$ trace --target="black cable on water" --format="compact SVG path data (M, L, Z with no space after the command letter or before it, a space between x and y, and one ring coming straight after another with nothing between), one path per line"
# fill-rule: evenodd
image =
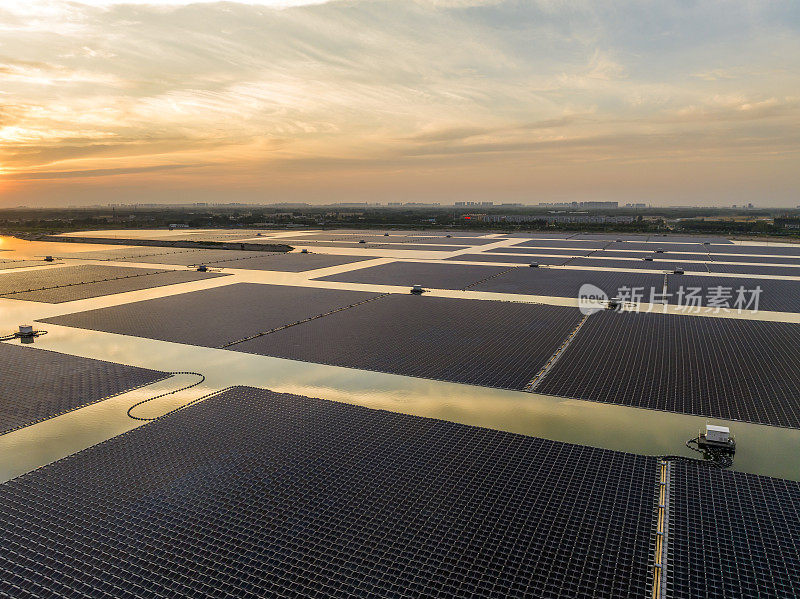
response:
M135 416L131 414L132 410L137 407L148 402L192 388L201 384L205 381L205 376L196 372L180 371L178 372L169 372L166 374L175 375L192 375L200 377L200 380L187 386L160 394L138 402L129 407L127 411L127 415L134 420L145 421L150 421L160 417L160 416L147 418ZM196 401L203 398L198 398Z

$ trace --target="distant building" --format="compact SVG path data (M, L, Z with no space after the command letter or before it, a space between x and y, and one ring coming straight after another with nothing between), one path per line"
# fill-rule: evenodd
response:
M615 209L619 207L619 203L615 201L589 201L585 202L574 202L550 203L542 202L538 204L539 206L550 207L586 208Z

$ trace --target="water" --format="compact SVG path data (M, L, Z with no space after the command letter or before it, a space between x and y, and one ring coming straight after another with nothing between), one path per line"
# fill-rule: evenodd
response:
M683 443L706 425L706 418L514 391L509 391L287 360L47 324L48 335L36 339L33 346L76 355L160 370L201 372L207 379L201 386L137 407L137 415L155 417L207 394L234 385L248 385L366 406L591 446L651 455L676 454L695 456ZM0 480L6 480L142 425L125 414L130 405L166 390L182 387L197 380L189 376L178 376L4 435L0 435ZM13 331L18 324L61 314L244 281L307 285L319 285L308 280L309 274L232 270L232 276L60 304L47 304L0 299L0 331ZM710 419L710 423L730 426L737 438L737 453L733 469L800 481L800 430ZM41 244L0 237L0 248L14 250L0 253L2 259L108 247L78 244ZM386 286L325 283L324 287L387 291ZM435 294L453 297L496 297L500 294L450 291ZM361 263L323 269L328 274L365 266ZM570 298L550 298L553 303L576 303ZM768 313L759 313L760 318L784 319ZM443 252L413 252L432 255L439 260ZM528 296L506 296L518 301ZM389 261L377 257L375 264Z

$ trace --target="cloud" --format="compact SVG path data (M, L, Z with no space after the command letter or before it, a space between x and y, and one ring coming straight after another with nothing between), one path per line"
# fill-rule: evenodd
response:
M650 160L650 170L696 151L720 161L739 161L745 149L756 161L767 155L795 156L800 82L800 27L794 10L774 4L746 3L721 8L709 0L679 6L652 1L609 4L552 0L338 0L330 2L151 2L146 4L103 0L83 2L37 1L0 7L0 80L0 177L40 179L39 173L77 173L70 180L137 174L144 186L154 163L215 165L191 176L222 181L259 180L260 173L298 172L315 166L328 173L353 173L397 169L421 180L465 167L501 183L509 176L497 166L503 156L534 168L557 161L571 165L570 178L592 177L593 164ZM287 195L306 182L281 175ZM461 172L449 184L459 186Z
M8 177L9 180L65 179L104 177L120 175L141 174L180 169L199 168L204 168L211 165L195 164L171 164L169 165L159 165L143 167L131 167L62 171L38 171L18 173L11 173Z

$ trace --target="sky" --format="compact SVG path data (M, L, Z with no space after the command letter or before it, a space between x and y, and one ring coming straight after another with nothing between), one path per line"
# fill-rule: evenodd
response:
M275 202L425 202L484 201L525 203L604 200L666 204L800 206L800 3L795 1L457 0L267 0L244 2L196 3L179 0L81 2L0 0L0 206L60 206L114 203Z

